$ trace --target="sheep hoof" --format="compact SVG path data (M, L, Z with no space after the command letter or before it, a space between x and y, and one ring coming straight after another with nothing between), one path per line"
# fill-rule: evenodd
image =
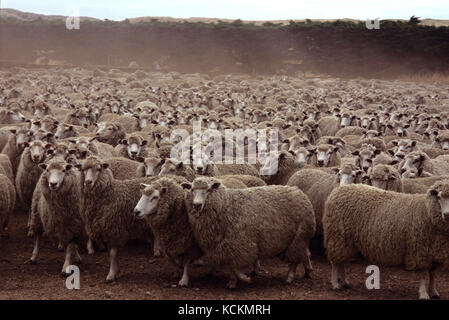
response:
M230 280L227 284L227 286L226 284L227 289L233 290L236 289L237 281L235 280Z
M72 274L68 273L64 272L66 271L61 271L60 275L62 276L60 277L66 278Z
M420 294L419 299L420 300L430 300L430 296L426 293L422 294Z
M438 291L435 290L432 294L431 292L430 298L433 299L440 299L440 295L439 295Z
M89 255L93 255L95 252L95 250L93 249L88 249L88 253Z
M118 280L118 276L117 275L113 276L108 275L105 281L107 283L112 283Z
M344 282L342 286L342 288L347 289L351 289L352 287L350 283L346 282Z
M64 246L62 244L58 244L58 249L56 249L60 252L64 251Z
M294 278L292 277L288 277L285 281L286 284L292 284L294 280Z
M189 280L181 279L178 284L178 287L183 288L189 287L187 286L189 285L188 281Z
M153 257L157 258L162 256L162 254L160 250L156 250L155 252L154 250Z
M25 260L25 264L36 265L37 264L37 260L30 259L26 261Z

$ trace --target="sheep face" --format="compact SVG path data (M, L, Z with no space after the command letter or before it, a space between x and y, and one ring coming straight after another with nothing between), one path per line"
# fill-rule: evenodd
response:
M181 162L179 162L173 159L167 159L163 164L159 173L159 176L170 175L176 175L178 171L182 169L183 167L183 163Z
M193 158L192 166L195 172L196 173L202 175L206 173L208 169L209 166L212 165L212 162L207 155L203 154L199 156L195 156L195 154Z
M327 167L331 158L332 154L338 151L338 147L337 147L330 145L320 145L315 151L317 159L317 165L320 167Z
M65 177L68 171L72 169L72 165L62 162L58 158L58 160L51 161L48 165L43 163L38 165L44 172L43 174L48 182L48 188L54 191L59 189L62 185Z
M140 186L142 195L134 210L135 215L138 219L142 219L151 216L155 214L157 210L160 198L161 193L165 193L166 189L161 188L165 191L158 190L155 186L150 185L142 183Z
M84 187L87 189L92 189L95 185L102 171L107 169L110 166L106 163L102 163L101 161L97 160L92 160L95 158L89 158L84 161L84 162L81 167L81 171L83 172L84 176Z
M196 178L193 182L191 186L192 202L194 208L199 212L203 210L206 203L208 195L212 192L217 189L221 186L221 182L217 179L210 178L208 179ZM184 188L186 184L183 184Z
M340 117L340 127L343 128L344 128L351 125L352 121L356 118L354 115L352 115L349 113L344 112Z
M438 203L441 214L443 221L448 222L449 222L449 186L447 182L441 182L443 181L435 183L428 191L427 194L428 198L432 201L436 201Z
M138 136L132 136L128 139L125 139L121 140L121 143L126 146L127 146L127 153L130 159L134 159L138 156L140 156L142 149L147 143L147 141Z
M47 114L49 110L48 111L48 106L44 105L39 105L35 107L34 111L33 116L39 117L43 117L42 118Z
M26 121L29 122L29 128L30 132L34 132L33 133L37 131L41 128L41 121L36 119L33 119Z
M0 115L3 118L6 114L6 118L9 118L9 122L12 123L18 123L22 122L26 120L24 116L19 110L15 109L12 109L8 110L1 110L1 113L5 113Z
M29 148L30 152L30 158L35 164L42 162L44 158L47 149L51 148L51 144L44 144L44 142L37 140L30 143L25 142L24 145Z
M399 165L399 170L401 174L405 172L407 169L416 168L417 170L421 168L422 162L428 158L424 153L420 152L412 152L405 156L404 158Z
M81 126L85 128L88 128L89 124L88 115L86 112L82 111L78 111L78 112L71 113L69 117L70 117L70 123L72 124Z
M68 124L63 123L63 124L58 125L58 127L55 133L55 138L59 140L75 136L75 134L76 134L73 126Z
M269 176L274 175L278 172L279 166L279 157L286 155L282 151L279 155L279 153L274 151L267 154L263 163L263 167L260 170L260 174L264 176Z
M314 152L303 147L301 147L297 150L293 151L289 151L295 158L295 164L296 164L298 168L302 168L305 164L309 163L310 159Z
M367 172L369 168L371 168L373 161L377 154L379 154L381 151L370 146L366 147L363 147L360 151L358 150L352 153L357 156L358 156L357 160L357 164L363 171Z
M23 150L24 146L25 148L25 143L29 143L32 139L33 133L23 129L18 131L14 130L11 130L12 133L15 134L16 143L16 147L20 150Z
M411 152L416 150L417 145L416 141L412 140L393 140L392 142L396 147L396 149L394 155L395 156L402 159L406 156L405 155Z
M136 160L140 162L141 162L144 167L144 173L146 177L149 177L158 175L164 162L164 159L156 158L147 158L145 159L141 157L137 157Z
M376 165L375 167L369 170L368 175L370 183L373 187L385 190L391 190L393 189L391 185L397 180L401 178L398 173L393 171L390 167L383 165Z
M376 118L367 116L365 116L361 118L361 127L368 130L369 129L375 125Z
M355 167L350 165L346 165L341 168L337 170L336 181L337 182L338 182L340 186L342 186L355 183L360 183L363 171L359 170Z
M97 125L97 129L95 133L98 140L102 142L108 141L108 139L112 138L115 132L119 130L118 126L116 124L112 123L101 122Z

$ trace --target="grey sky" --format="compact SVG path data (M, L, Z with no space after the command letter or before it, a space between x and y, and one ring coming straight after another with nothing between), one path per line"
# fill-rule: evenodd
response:
M221 18L249 20L267 20L302 19L306 18L319 19L351 18L356 19L378 18L385 19L390 18L407 19L413 15L423 18L449 19L449 0L336 0L185 0L129 0L123 1L111 0L0 0L2 8L11 8L33 13L66 15L70 14L69 7L78 7L81 16L88 16L103 19L121 20L127 18L146 16L169 16L177 18L202 17L213 18Z

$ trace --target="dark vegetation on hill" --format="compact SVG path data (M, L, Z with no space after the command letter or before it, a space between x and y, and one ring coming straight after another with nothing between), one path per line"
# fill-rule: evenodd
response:
M157 60L167 70L208 73L212 72L235 73L239 72L265 74L279 73L281 69L293 71L298 70L341 77L365 77L392 78L412 74L449 73L449 27L422 26L412 19L408 22L394 21L382 21L379 30L368 30L363 22L338 21L330 22L291 22L287 25L267 22L260 26L239 21L211 23L197 22L162 22L155 19L144 22L132 23L128 20L118 22L110 21L82 21L80 30L66 30L64 21L37 19L30 22L7 17L0 17L0 60L13 60L25 62L34 62L38 50L54 50L53 58L76 65L112 65L125 67L132 61L136 61L140 66L153 68ZM286 67L286 61L291 65Z

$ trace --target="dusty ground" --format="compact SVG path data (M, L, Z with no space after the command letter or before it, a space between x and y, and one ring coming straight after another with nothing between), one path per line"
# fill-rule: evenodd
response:
M63 262L63 253L57 251L54 245L45 239L41 245L41 253L37 265L23 264L31 255L33 245L32 240L26 237L26 215L17 213L12 217L10 239L1 239L0 272L0 299L181 299L393 299L417 299L418 275L393 268L381 268L381 290L366 290L365 285L367 263L361 262L349 265L347 269L353 289L339 292L332 291L329 284L330 266L324 257L313 257L314 272L311 279L298 279L291 285L285 285L282 280L287 270L287 265L277 260L266 261L262 265L264 271L262 275L255 278L252 284L248 285L241 284L235 292L225 289L226 279L223 274L215 272L206 267L193 267L191 274L191 288L185 289L172 287L179 278L175 277L176 269L164 258L150 259L150 250L144 246L129 246L120 252L121 277L117 283L109 284L104 282L108 269L107 253L103 252L90 256L83 254L84 262L80 267L81 273L81 290L68 290L65 286L65 279L58 275ZM438 288L443 299L449 299L449 274L445 272L437 275ZM297 275L301 276L302 270Z

